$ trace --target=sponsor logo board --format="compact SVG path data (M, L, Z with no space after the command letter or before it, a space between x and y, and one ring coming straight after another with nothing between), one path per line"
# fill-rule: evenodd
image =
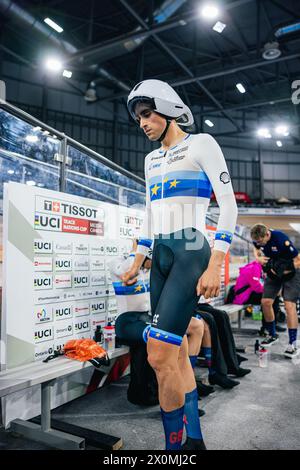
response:
M75 317L79 316L83 316L91 314L90 313L90 304L87 302L77 302L74 306L74 313Z
M72 254L73 248L72 243L64 242L55 242L54 251L58 254Z
M73 286L76 287L89 287L90 283L90 277L88 274L84 273L78 273L73 275Z
M53 270L53 261L51 257L35 257L34 260L34 271L39 272L52 272Z
M72 275L70 274L58 274L54 276L54 287L57 289L71 288L72 286Z
M44 306L35 306L34 309L34 314L35 324L47 323L53 321L53 313L52 306L46 305L42 305Z
M53 342L49 341L49 342L42 343L35 346L34 353L34 360L37 361L41 361L45 359L49 356L53 354L54 350L54 347Z
M37 327L35 327L34 338L35 343L39 343L47 341L53 340L53 325L49 325L51 326Z
M53 283L52 275L50 276L49 274L48 276L41 274L36 274L34 277L34 289L37 290L43 290L52 289Z
M71 271L72 269L72 258L70 257L57 257L55 261L55 267L56 271Z
M58 304L53 306L53 313L56 320L63 320L74 317L73 316L73 304L67 304Z
M84 257L80 258L76 258L74 261L74 271L88 271L89 269L89 260L87 257Z
M73 325L71 321L66 321L62 322L59 322L55 324L55 339L67 337L73 335Z
M89 331L90 331L90 323L89 319L78 319L78 320L74 322L74 334L78 334L85 333Z
M40 239L36 239L35 241L34 239L34 253L44 254L48 254L53 253L53 246L52 242L46 241Z

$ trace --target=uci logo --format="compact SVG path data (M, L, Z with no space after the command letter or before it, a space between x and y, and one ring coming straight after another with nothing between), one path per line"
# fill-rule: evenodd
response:
M42 215L35 215L35 227L37 228L41 228L41 227L45 228L56 229L60 229L60 218L56 217L52 217L44 215L40 214Z
M43 330L35 332L35 337L36 341L38 339L51 338L52 336L52 329L50 328L46 330Z
M88 284L88 277L86 276L76 276L74 279L74 283L77 285L84 285Z
M34 279L34 287L51 287L51 281L52 281L50 277L48 278L42 278Z
M71 261L69 260L56 260L56 267L59 268L71 268Z
M100 302L102 303L92 304L92 312L94 312L103 311L105 308L105 304L104 302Z
M120 230L120 235L123 236L121 235L128 237L133 237L134 233L133 234L133 229L131 228L121 227Z
M117 253L117 247L115 246L107 246L106 248L106 252L109 254L113 254Z
M71 316L71 308L65 307L67 308L56 309L56 317Z
M83 322L75 324L75 330L80 330L87 329L89 325L88 321L84 322Z
M52 250L52 244L49 242L36 241L35 243L34 241L34 249L37 251L47 251L51 252Z

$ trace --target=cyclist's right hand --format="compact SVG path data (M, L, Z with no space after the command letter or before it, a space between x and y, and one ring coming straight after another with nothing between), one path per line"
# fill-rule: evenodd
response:
M138 269L133 267L129 271L125 272L121 277L120 275L121 280L127 285L131 285L137 282L137 275L139 270Z

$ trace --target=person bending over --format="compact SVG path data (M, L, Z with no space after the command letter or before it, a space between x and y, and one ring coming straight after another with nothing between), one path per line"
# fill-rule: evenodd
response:
M201 293L207 298L217 296L220 289L221 268L233 237L237 215L237 208L229 174L222 151L213 137L207 134L189 135L178 126L189 126L193 124L193 117L191 112L171 86L159 80L145 80L135 85L128 98L128 110L150 141L160 141L161 146L145 157L146 210L134 266L122 279L127 283L134 283L136 274L143 263L145 250L154 238L153 257L150 284L152 323L148 337L148 359L156 374L159 387L159 397L167 451L181 449L184 415L188 438L183 448L205 449L198 413L198 399L195 379L188 355L186 331ZM213 189L220 208L220 213L212 256L206 234L205 217Z
M263 224L256 224L251 229L251 236L254 246L254 251L256 259L264 268L267 275L265 280L262 301L263 314L266 322L265 325L270 335L261 342L265 346L270 346L278 341L278 335L276 334L275 319L273 307L274 300L281 290L287 315L287 322L289 339L289 343L284 352L284 355L289 358L297 357L300 352L296 345L297 338L298 320L296 308L297 299L300 292L300 256L287 235L280 231L270 229Z

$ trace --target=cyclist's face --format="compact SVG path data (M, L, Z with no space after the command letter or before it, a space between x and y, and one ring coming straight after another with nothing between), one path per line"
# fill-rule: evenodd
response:
M151 141L156 141L162 134L166 126L166 120L161 116L152 110L150 106L144 103L138 103L135 109L135 113L136 119L140 127Z

